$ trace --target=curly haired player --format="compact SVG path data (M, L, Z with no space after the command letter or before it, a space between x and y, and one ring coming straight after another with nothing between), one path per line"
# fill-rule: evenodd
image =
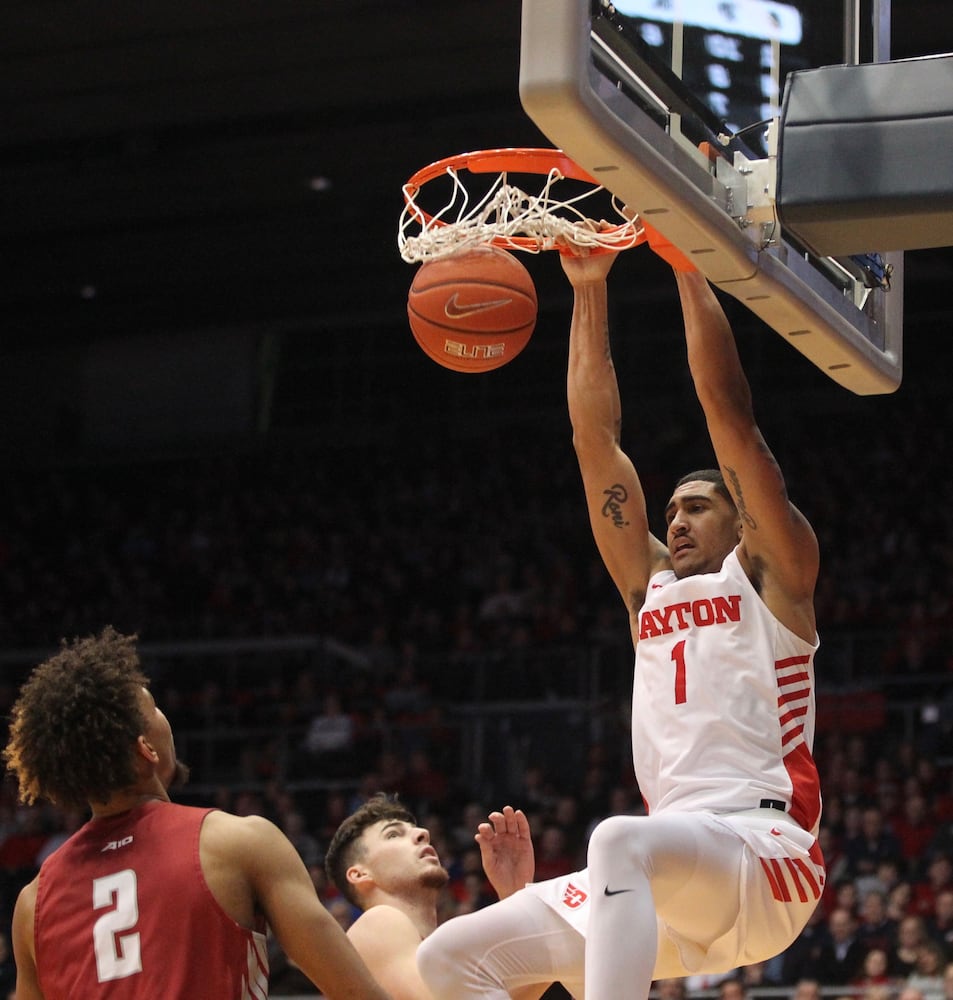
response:
M237 1000L268 997L268 966L265 933L267 923L290 958L332 1000L387 1000L339 926L319 900L305 866L287 838L268 820L172 804L167 790L187 777L187 769L177 760L171 726L152 698L133 638L108 627L100 635L64 643L59 652L35 668L19 693L4 758L26 804L44 798L63 808L88 804L93 817L42 864L38 876L19 893L12 922L18 1000L71 997L135 1000L210 997Z

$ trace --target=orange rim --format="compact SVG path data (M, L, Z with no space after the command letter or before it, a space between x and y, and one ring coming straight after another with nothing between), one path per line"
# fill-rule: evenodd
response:
M422 225L446 226L451 224L429 214L413 200L423 185L451 170L467 170L472 173L500 173L511 172L547 175L555 168L564 178L585 182L599 188L603 185L569 158L562 150L550 148L514 147L472 151L443 158L420 169L404 185L405 201ZM500 246L518 247L532 251L538 249L538 240L531 237L509 236L491 238L488 242ZM610 233L625 229L625 224L608 229Z
M590 183L595 186L602 186L598 181L580 167L559 149L515 147L475 151L454 155L434 162L416 172L408 181L406 186L416 192L425 183L443 174L451 168L468 170L473 173L514 172L530 173L546 175L555 168L565 177Z

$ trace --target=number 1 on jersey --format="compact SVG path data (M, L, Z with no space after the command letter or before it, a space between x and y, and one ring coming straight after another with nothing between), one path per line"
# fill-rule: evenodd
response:
M682 639L676 643L671 652L671 658L675 666L675 671L674 692L676 704L682 704L686 702L686 683L685 650L686 640Z

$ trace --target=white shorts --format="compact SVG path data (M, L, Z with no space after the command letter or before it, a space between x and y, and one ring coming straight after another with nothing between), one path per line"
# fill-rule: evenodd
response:
M824 887L825 871L816 839L778 810L762 809L724 814L696 813L663 813L648 817L629 817L634 823L649 824L662 830L671 823L690 826L703 862L697 866L694 877L658 907L659 947L655 978L666 978L702 972L720 972L772 958L790 945L815 909ZM587 869L544 882L529 884L523 891L536 896L585 937L592 890ZM633 825L633 836L639 836L639 828Z

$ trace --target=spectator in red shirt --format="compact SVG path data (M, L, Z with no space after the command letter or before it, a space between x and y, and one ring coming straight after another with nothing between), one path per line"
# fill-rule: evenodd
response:
M912 870L926 854L937 832L937 825L930 813L926 798L921 792L917 791L904 800L901 816L893 823L894 831L900 843L902 856Z
M927 918L933 914L937 895L944 889L953 888L953 862L948 854L942 853L934 854L928 865L924 877L913 882L912 912Z

